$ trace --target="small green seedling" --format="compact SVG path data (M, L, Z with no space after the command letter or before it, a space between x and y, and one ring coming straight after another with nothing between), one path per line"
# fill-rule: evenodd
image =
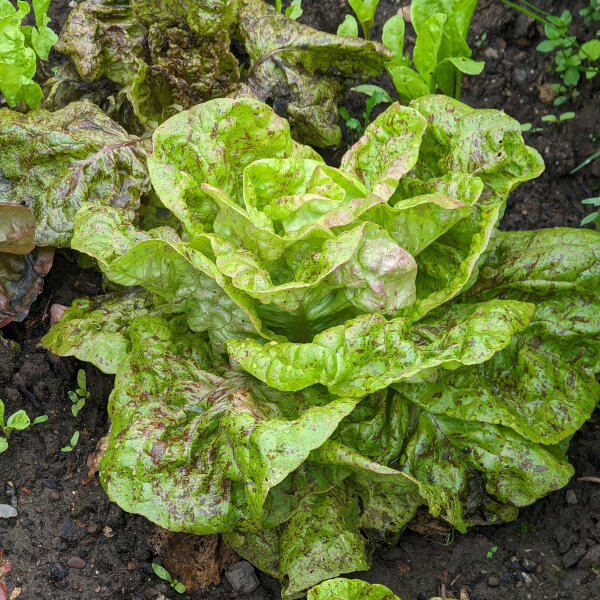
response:
M71 438L69 445L66 446L61 448L62 453L63 452L69 452L73 451L79 439L80 433L79 431L75 431Z
M475 41L475 46L479 48L487 39L487 33L485 32L483 32L479 39Z
M155 563L152 563L152 567L155 574L162 579L170 583L171 587L175 589L179 593L184 593L187 587L176 579L172 578L169 572L163 567Z
M575 118L576 114L573 112L565 112L558 116L550 114L545 115L541 117L541 121L557 124L563 123L565 121Z
M15 430L20 431L37 424L44 422L49 418L45 415L38 416L32 423L25 410L19 410L11 415L5 423L4 418L5 407L3 401L0 399L0 425L4 433L4 437L0 437L0 453L5 451L8 447L8 443L12 431Z
M292 0L289 7L286 8L284 12L282 9L282 0L276 0L275 3L276 10L279 12L283 12L285 16L291 19L296 20L303 14L303 10L301 7L301 0Z
M69 391L68 395L72 403L71 410L74 417L77 417L78 413L84 407L86 400L90 398L90 394L86 387L86 375L84 369L79 369L77 376L77 380L78 388L74 391Z
M355 18L351 15L347 13L343 22L339 25L336 33L340 36L345 36L358 37L358 24Z
M524 132L536 133L544 131L543 130L543 128L539 127L533 127L532 123L528 122L529 123L522 123L521 126L521 131Z
M497 546L493 546L487 553L487 558L490 559L493 557L496 552L497 552L498 548Z
M344 119L346 126L350 129L360 134L364 131L371 120L371 114L374 107L382 103L391 103L393 100L386 90L376 85L366 84L350 88L354 91L366 95L365 105L365 109L362 115L363 119L363 123L358 119L351 117L345 107L340 107L339 112L340 116Z
M600 228L600 211L596 210L588 215L581 221L581 226L586 225L590 223L595 222L597 228ZM596 197L592 198L589 198L582 200L582 204L592 205L596 207L600 207L600 197Z

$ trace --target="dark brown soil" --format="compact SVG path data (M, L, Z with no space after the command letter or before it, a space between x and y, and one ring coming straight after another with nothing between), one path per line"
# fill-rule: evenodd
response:
M52 303L68 304L75 298L100 292L100 275L80 269L64 255L58 255L43 292L25 322L6 326L3 338L20 343L20 352L10 351L0 339L0 397L6 402L8 414L24 407L30 415L48 414L49 421L26 431L13 433L8 451L0 455L0 504L16 499L19 517L0 521L0 546L14 567L6 580L10 591L20 589L19 600L156 599L161 592L171 598L179 597L154 575L149 563L159 560L146 539L155 529L146 519L126 514L108 501L101 487L88 477L87 459L107 429L106 403L113 379L76 360L54 357L41 347L40 338L49 328L49 308ZM355 576L387 585L404 600L421 600L442 594L474 600L544 600L549 599L600 600L600 571L577 563L592 548L600 550L600 484L576 480L583 476L600 476L600 410L572 440L569 456L577 472L569 486L522 511L518 520L507 525L473 529L466 535L424 537L408 531L397 547L377 550L372 570ZM548 169L540 179L522 186L512 197L503 224L507 229L524 229L563 225L576 227L589 209L581 207L580 199L597 194L600 159L571 177L568 172L599 146L589 136L600 137L597 95L600 78L582 87L582 96L572 105L561 106L559 111L574 110L578 117L559 126L545 125L542 133L526 134L527 141L543 153ZM474 106L501 108L519 120L540 126L540 115L558 111L538 97L540 86L558 80L550 69L551 60L534 49L542 38L537 25L494 0L481 0L469 37L472 45L487 32L487 40L474 48L474 57L488 60L483 76L465 81L463 99ZM344 0L306 0L302 21L333 32L349 8ZM77 368L85 368L91 397L76 419L71 414L67 391L76 387ZM253 595L240 597L263 600L279 598L278 582L260 574L261 586ZM196 599L223 600L231 596L231 588L225 579L215 590L193 594ZM382 22L401 6L392 0L381 0L374 38L380 36ZM54 0L53 25L64 22L66 2ZM61 452L75 430L82 432L74 453ZM565 1L542 2L546 10L556 13L565 8ZM350 111L361 113L361 99L353 94L348 101ZM67 562L77 556L85 561L84 569L67 568ZM579 1L567 3L574 14L585 3Z

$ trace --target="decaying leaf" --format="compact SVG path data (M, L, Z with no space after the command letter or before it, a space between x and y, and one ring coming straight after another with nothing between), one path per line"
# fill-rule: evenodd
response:
M25 319L31 305L43 289L43 278L51 268L55 249L48 247L37 247L27 255L21 255L4 252L0 252L0 328L15 319L19 321Z
M165 566L171 575L183 583L188 593L193 593L198 590L206 590L220 583L222 573L232 564L240 559L236 553L225 545L219 535L210 535L200 536L178 532L172 532L156 526L154 533L146 539L155 552L162 557Z

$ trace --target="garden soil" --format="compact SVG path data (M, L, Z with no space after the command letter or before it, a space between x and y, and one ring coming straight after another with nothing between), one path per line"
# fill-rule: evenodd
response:
M8 414L24 407L30 415L48 414L48 422L12 435L9 450L0 456L0 504L11 504L19 511L16 518L0 520L0 545L13 567L5 579L13 600L85 600L100 599L152 600L181 597L152 573L151 562L161 562L191 587L198 582L214 582L210 589L190 594L193 599L224 600L236 596L226 578L217 586L221 569L237 559L215 537L170 537L139 516L126 514L110 502L95 480L93 451L108 429L106 405L113 379L74 359L57 357L45 351L40 342L50 325L50 307L54 302L67 305L76 298L101 292L101 278L96 272L80 269L66 253L58 253L42 293L24 322L7 326L0 344L0 397L6 402ZM473 528L465 535L443 532L426 534L407 530L397 546L376 549L371 571L351 575L388 586L404 600L425 600L436 595L465 600L600 600L600 482L584 478L600 477L600 410L574 437L568 454L577 474L567 487L522 510L517 521L505 525ZM541 152L548 168L540 178L521 186L509 200L504 229L534 229L553 226L577 226L590 208L580 204L581 199L599 194L600 159L571 176L569 172L597 148L600 134L598 78L581 86L581 97L559 110L573 110L577 117L560 125L544 124L543 132L526 134L527 141ZM462 99L476 107L495 107L539 128L543 114L555 113L548 84L557 81L549 57L534 50L543 37L538 25L495 0L481 0L469 35L475 58L487 60L483 76L465 80ZM344 0L305 0L302 22L333 32L349 10ZM76 419L71 414L67 391L75 388L77 369L85 368L91 396ZM239 599L273 600L279 597L279 583L272 578L259 573L260 588ZM380 38L382 23L401 7L392 0L381 1L373 37ZM545 9L556 14L567 7L575 14L584 2L540 2ZM53 26L61 26L68 12L68 4L53 0ZM346 104L352 114L362 112L361 97L351 93ZM76 429L82 433L74 452L62 452ZM338 162L342 152L328 152L328 161ZM588 40L592 32L580 27L576 32ZM392 91L390 82L380 77L380 83ZM352 140L346 131L345 146Z

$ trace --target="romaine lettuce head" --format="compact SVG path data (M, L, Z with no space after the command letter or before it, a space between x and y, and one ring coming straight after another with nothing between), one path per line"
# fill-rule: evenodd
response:
M566 484L574 471L565 456L569 438L590 415L599 398L600 308L597 293L600 277L600 234L587 230L558 229L535 232L499 232L497 228L510 189L542 172L542 158L523 143L518 123L498 111L473 109L443 96L426 96L405 107L395 104L378 117L335 169L291 138L288 124L264 104L252 99L215 99L172 117L155 131L149 169L154 191L182 224L177 231L165 226L146 231L136 228L119 208L85 204L76 215L73 247L96 258L109 279L128 288L123 294L75 304L44 340L53 351L85 358L117 377L109 406L112 422L109 449L102 462L102 481L113 501L170 529L225 534L229 544L261 569L282 578L285 597L298 597L309 587L339 574L368 568L374 539L396 540L421 505L463 532L469 524L513 519L517 509Z

